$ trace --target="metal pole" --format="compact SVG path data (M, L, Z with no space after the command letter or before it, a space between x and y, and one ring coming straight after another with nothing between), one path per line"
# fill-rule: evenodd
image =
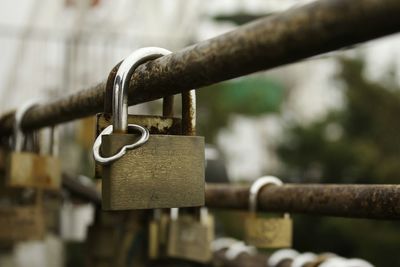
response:
M400 219L400 185L364 185L344 184L340 185L330 184L286 184L282 186L267 186L260 190L258 198L258 210L265 212L281 212L300 213L312 215L318 215L359 218L382 219ZM207 184L206 189L206 206L210 208L215 208L239 210L248 210L249 186L226 184ZM101 204L101 198L99 194L95 189L82 184L76 180L63 175L63 185L78 197L97 204Z
M62 186L71 193L71 195L80 199L84 201L90 202L96 205L101 205L101 194L93 187L86 185L82 183L76 178L66 174L62 174Z
M400 1L396 0L322 0L255 21L226 34L202 42L182 50L147 63L139 67L132 78L129 90L129 104L136 104L219 82L251 73L272 68L383 36L400 31L400 21L397 16L400 12ZM65 122L91 115L103 110L106 83L105 81L88 89L56 101L35 108L22 120L22 128L28 130ZM11 113L0 118L0 135L6 135L11 133L13 117Z
M331 184L288 184L281 186L268 186L260 190L258 198L258 210L266 212L279 212L302 213L310 215L317 215L360 218L383 219L400 219L400 185L363 185L345 184L341 185ZM206 205L211 208L235 209L240 210L248 210L249 202L249 186L238 186L226 184L208 184L206 188Z

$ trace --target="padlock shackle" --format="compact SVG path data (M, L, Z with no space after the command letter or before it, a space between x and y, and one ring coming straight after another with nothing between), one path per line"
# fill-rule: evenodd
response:
M225 252L225 256L228 260L232 261L236 259L240 254L245 253L249 254L250 255L255 255L257 252L256 248L254 246L250 246L246 245L243 241L237 241L229 246L227 250Z
M208 214L208 208L206 207L200 207L199 211L200 219L199 217L200 223L202 223L203 225L207 224ZM170 211L170 219L174 221L178 220L179 214L179 208L171 208Z
M111 70L107 79L105 91L104 104L104 113L112 114L112 107L113 89L113 85L118 69L122 62L122 61L115 65ZM173 109L174 97L175 96L171 95L163 98L163 116L170 117L174 116L173 115Z
M182 93L182 134L185 135L196 135L196 92L195 90L191 90Z
M250 212L255 213L257 209L257 199L259 191L265 186L269 184L273 184L279 186L283 185L283 182L278 178L274 176L263 176L254 181L250 188L249 197L249 208Z
M16 111L15 113L14 126L14 149L17 153L22 151L25 135L22 130L21 127L21 123L25 115L25 113L35 106L39 105L38 104L38 100L30 100L21 105Z
M114 80L113 87L112 107L113 119L113 132L126 133L128 126L128 89L131 78L136 68L147 61L156 59L157 58L172 53L171 51L157 47L147 47L136 50L123 61L119 67ZM195 89L188 92L182 93L182 134L189 135L195 135L195 116L196 118L195 109L196 104L195 95ZM173 109L173 96L169 97L165 97L163 107L163 115L168 116L173 114L172 107Z
M54 125L50 127L49 132L49 148L48 154L54 156L58 156L59 152L59 134L58 127L55 125Z
M179 208L171 208L170 211L170 218L173 222L174 221L178 220L179 214Z
M128 90L131 77L136 68L143 63L149 60L152 60L162 56L170 54L172 52L165 49L156 47L147 47L136 50L132 53L123 61L118 69L115 79L114 78L113 91L112 107L113 115L113 132L127 132L128 122L127 124L128 110Z

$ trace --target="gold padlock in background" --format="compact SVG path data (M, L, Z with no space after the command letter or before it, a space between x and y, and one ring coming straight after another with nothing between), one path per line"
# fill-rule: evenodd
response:
M34 197L34 203L26 205L15 204L4 206L0 204L0 243L15 242L34 240L41 240L45 237L46 226L43 208L43 196L41 191L36 191Z
M200 221L191 215L178 216L178 209L171 209L171 214L169 226L169 230L167 250L167 257L178 258L203 263L209 262L212 258L211 243L214 238L214 217L208 213L207 208L200 208Z
M170 52L160 48L148 48L137 50L124 61L119 68L114 85L113 112L113 125L106 128L97 138L94 145L94 155L97 162L103 163L102 198L103 209L110 210L165 208L200 206L204 204L204 169L205 161L203 137L195 136L195 95L194 91L182 94L182 135L159 135L153 134L148 137L148 130L138 125L127 125L127 104L126 87L129 83L130 75L136 67L147 59L153 59ZM125 133L129 127L142 131L142 136ZM137 146L137 141L141 142L141 146L128 151L127 146Z
M50 149L51 149L51 155L43 155L39 154L39 148L37 142L37 133L23 134L20 128L20 123L24 115L36 103L30 102L18 109L15 116L14 135L14 149L16 150L11 152L7 160L7 185L13 187L31 187L40 188L48 190L56 190L60 188L61 180L61 168L59 159L53 154L54 148L54 129L52 129ZM23 151L24 148L29 150L27 151Z
M182 118L173 117L172 106L173 108L173 97L167 97L163 99L163 116L145 115L134 115L128 114L128 124L135 124L140 125L148 129L150 134L173 135L178 135L182 133ZM112 119L111 114L107 113L98 113L96 116L96 127L95 131L96 137L107 127L112 124ZM102 165L97 163L96 162L94 176L98 179L102 178Z
M285 214L283 218L261 218L254 215L247 218L245 223L246 235L246 239L247 243L256 247L263 248L282 248L291 247L292 239L292 221L289 216Z
M256 213L258 191L263 187L269 184L281 185L283 183L278 178L271 176L266 176L258 179L254 182L250 189L249 205L250 213L245 222L245 228L246 242L250 245L261 248L280 248L291 247L292 243L292 221L289 214L285 214L283 218L268 218L258 217Z

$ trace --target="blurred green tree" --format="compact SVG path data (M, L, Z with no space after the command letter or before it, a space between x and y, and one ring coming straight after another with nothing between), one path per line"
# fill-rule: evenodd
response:
M199 91L197 95L198 101L198 128L202 135L204 135L208 143L214 143L217 133L227 124L229 117L233 114L239 114L249 116L257 116L272 112L278 113L284 97L284 86L270 78L262 76L251 76L217 84L210 86Z
M351 59L342 58L339 60L341 68L336 78L344 85L345 104L343 109L332 111L323 119L306 126L298 124L291 127L287 139L280 147L278 152L282 160L292 171L290 175L294 174L305 179L308 173L317 173L319 177L310 177L325 182L387 183L396 183L400 173L399 159L400 155L400 125L397 117L400 112L400 91L393 74L388 75L383 82L376 82L370 81L363 76L364 61L360 59ZM314 168L319 168L319 172L311 172Z
M340 68L336 78L343 86L345 101L343 108L329 112L325 118L305 126L300 124L291 126L285 139L278 149L278 153L285 167L281 176L290 177L294 180L333 183L397 183L400 176L400 125L398 118L400 111L400 90L395 80L394 71L390 72L382 81L377 82L369 80L363 75L365 63L363 59L338 58ZM367 259L378 266L400 266L400 256L395 252L400 245L400 230L397 223L368 220L362 220L298 216L295 225L295 247L300 250L331 251L346 256L355 256Z

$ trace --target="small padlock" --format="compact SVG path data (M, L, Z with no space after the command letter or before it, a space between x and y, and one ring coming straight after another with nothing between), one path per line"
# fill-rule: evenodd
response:
M206 263L210 261L212 257L211 244L214 238L214 218L208 213L207 208L200 208L200 221L196 220L193 216L186 215L178 217L178 209L171 209L167 250L167 256L174 258L178 258L202 263Z
M7 178L6 185L13 187L28 187L41 188L49 190L60 189L61 177L60 163L57 158L49 155L40 155L38 149L36 142L37 138L35 132L24 136L20 127L20 124L26 111L33 107L37 103L29 102L18 109L15 116L14 135L14 147L15 151L11 152L8 159ZM24 147L29 149L28 146L31 146L30 152L26 151L22 151Z
M182 118L173 117L173 110L174 96L168 96L163 98L163 109L162 116L146 115L134 115L128 114L128 124L136 124L148 129L150 134L174 135L178 135L182 133ZM113 84L119 67L121 63L118 63L111 71L107 79L104 102L104 112L96 114L96 123L95 136L98 137L105 128L112 124L112 108L113 88ZM102 178L102 165L96 162L95 165L95 170L94 177L98 179Z
M113 125L107 127L97 138L93 147L94 159L103 165L102 196L102 209L111 210L144 209L200 206L204 204L204 137L192 136L195 132L195 92L182 93L182 131L182 135L149 135L148 129L134 124L127 125L128 104L127 97L127 91L132 73L139 65L147 60L154 59L170 53L168 50L152 47L140 49L131 54L119 67L114 83L113 108ZM142 133L140 137L135 134L127 133L128 129Z
M0 207L0 243L6 242L17 242L31 240L42 240L44 237L46 228L43 209L43 196L41 191L37 191L34 197L34 204L25 205L11 204L6 205L2 204Z
M148 129L150 134L167 135L178 135L182 133L182 118L173 117L173 96L163 98L163 116L145 115L134 115L128 114L128 124L135 124L139 125ZM96 127L95 131L96 137L107 127L112 124L112 119L111 112L105 112L96 114ZM102 165L96 162L95 167L95 172L94 176L98 179L102 178ZM106 107L110 105L106 100L107 106L105 103L105 111L107 111ZM111 78L115 78L113 75Z
M256 211L257 207L257 198L259 190L264 186L268 184L282 185L281 179L271 176L266 176L258 179L253 183L250 189L249 205L250 213L245 222L245 226L246 242L251 245L261 248L282 248L291 247L292 241L292 221L289 214L285 213L283 218L267 218L257 217Z

